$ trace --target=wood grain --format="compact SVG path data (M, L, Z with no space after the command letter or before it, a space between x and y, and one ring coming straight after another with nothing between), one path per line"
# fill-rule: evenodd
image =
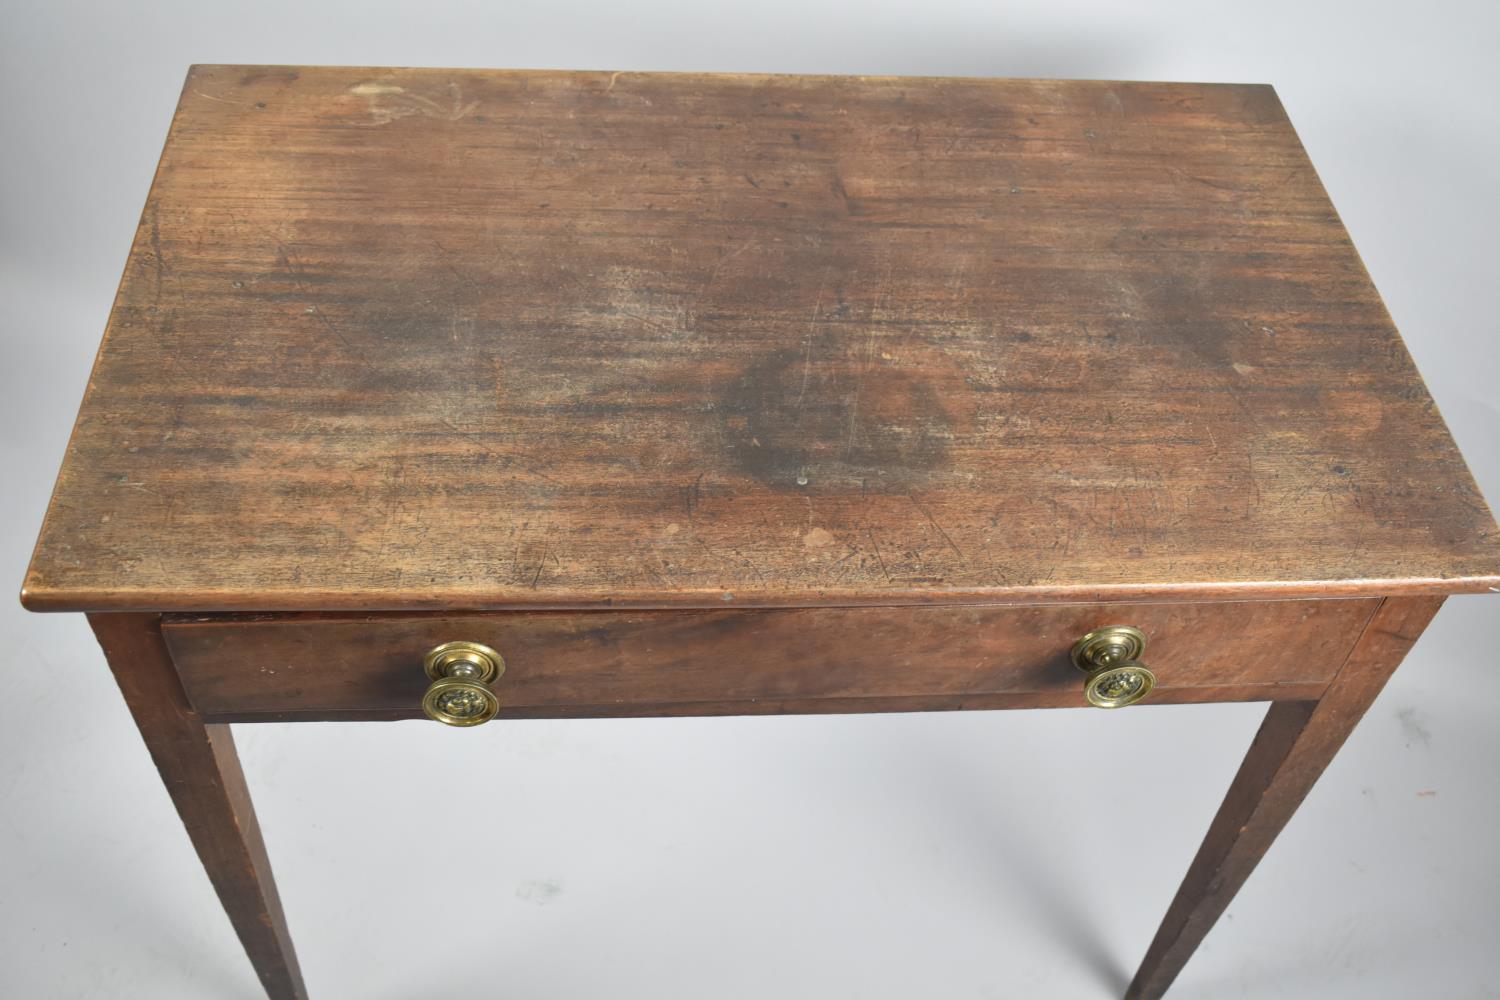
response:
M88 617L130 710L192 842L270 1000L304 1000L307 996L264 844L228 725L207 724L188 704L161 637L158 616L135 614L95 614Z
M820 699L865 704L879 711L884 700L940 704L977 696L1009 696L1014 707L1083 706L1083 676L1067 657L1076 638L1106 624L1133 624L1147 632L1147 662L1158 677L1157 699L1220 701L1232 688L1259 700L1320 693L1380 602L1363 599L1199 604L614 612L508 612L464 615L264 616L248 620L172 617L162 629L192 705L206 715L244 719L256 713L309 713L312 717L417 709L429 681L421 667L423 653L437 644L457 639L486 643L506 657L506 672L493 686L508 714L669 714L721 703L767 703L816 711Z
M1486 508L1272 89L1193 84L203 66L187 80L23 594L34 609L247 610L785 606L1458 592L1500 586L1500 541Z
M1129 989L1126 1000L1156 1000L1163 995L1274 841L1442 604L1442 598L1409 598L1385 600L1348 656L1326 694L1316 701L1272 705L1260 730Z

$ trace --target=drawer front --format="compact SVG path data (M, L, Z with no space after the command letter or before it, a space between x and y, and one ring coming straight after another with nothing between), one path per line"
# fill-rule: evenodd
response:
M168 618L162 627L191 703L209 719L417 718L428 679L421 666L424 652L442 642L465 640L491 645L505 657L506 673L493 685L507 717L1083 706L1082 675L1067 655L1076 638L1102 625L1129 624L1143 629L1149 643L1142 659L1158 676L1153 702L1317 698L1379 603L1377 599L1268 602L671 611L521 612Z

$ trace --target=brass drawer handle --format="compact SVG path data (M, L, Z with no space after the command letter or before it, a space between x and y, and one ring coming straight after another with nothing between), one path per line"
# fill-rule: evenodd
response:
M499 699L488 685L504 673L505 664L500 654L488 646L466 641L452 641L434 647L424 657L424 670L432 680L422 701L423 710L430 719L452 726L467 727L479 725L493 718L499 709Z
M1085 696L1090 704L1102 708L1119 708L1138 702L1152 690L1156 681L1154 673L1138 659L1144 652L1147 639L1141 630L1132 626L1106 626L1087 633L1075 643L1070 654L1074 665L1086 673Z

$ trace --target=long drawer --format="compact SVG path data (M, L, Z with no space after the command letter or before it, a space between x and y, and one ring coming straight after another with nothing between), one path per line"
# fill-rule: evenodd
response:
M1102 625L1127 624L1142 628L1149 642L1143 659L1159 678L1153 702L1299 699L1319 695L1379 602L1371 599L1254 602L739 610L535 612L170 617L162 627L191 703L210 719L417 718L428 679L421 666L425 650L452 639L482 642L503 654L507 669L494 686L505 717L668 714L710 714L1084 705L1081 674L1068 658L1077 637Z

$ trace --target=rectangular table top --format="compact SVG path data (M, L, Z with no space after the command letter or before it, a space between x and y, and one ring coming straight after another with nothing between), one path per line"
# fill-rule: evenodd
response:
M1017 80L198 66L188 76L22 596L35 609L219 610L792 605L1468 591L1500 586L1497 528L1271 87Z

